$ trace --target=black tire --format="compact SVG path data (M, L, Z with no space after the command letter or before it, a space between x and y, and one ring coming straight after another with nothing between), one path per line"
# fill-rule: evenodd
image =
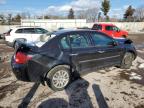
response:
M17 49L19 45L18 46L18 42L15 41L13 47L15 49Z
M49 87L53 90L56 91L60 91L66 88L70 82L71 80L70 67L66 65L60 65L55 67L49 71L46 77L46 82ZM61 72L59 71L64 72L65 72L66 76L67 74L68 80L66 84L63 85L65 86L60 87L56 87L53 80L54 76L56 79L55 75L59 73L57 72ZM61 75L61 79L64 79L62 77Z
M133 59L134 61L134 57L133 53L129 52L126 52L124 56L120 67L123 69L129 69L132 65Z
M126 38L128 38L124 35L121 37Z

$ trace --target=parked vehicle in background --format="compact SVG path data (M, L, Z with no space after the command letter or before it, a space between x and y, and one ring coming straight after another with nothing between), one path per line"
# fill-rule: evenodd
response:
M28 43L29 43L37 41L37 38L38 40L40 36L44 34L48 33L48 31L42 28L38 27L20 27L22 26L14 28L13 28L8 31L5 33L4 34L5 41L6 41L8 45L13 46L15 48L17 45L17 41L22 40L20 41L24 41Z
M5 39L5 36L9 35L11 31L11 29L6 32L2 34L1 35L2 39Z
M130 65L131 67L133 61L136 57L137 56L136 51L132 43L132 41L124 38L120 39L115 39L103 33L94 31L92 30L61 30L59 31L58 31L43 37L41 41L45 43L41 46L33 46L22 43L16 51L13 57L11 62L13 71L17 78L17 79L25 81L36 82L40 82L45 85L45 83L51 88L54 90L61 90L65 88L71 81L72 77L79 75L86 74L86 72L90 73L90 72L100 68L112 66L118 66L122 68L130 68Z
M106 24L102 23L100 24L94 24L92 28L92 30L100 31L110 36L115 38L119 38L124 37L124 38L128 37L128 32L123 30L121 30L116 26L112 24Z
M2 34L0 34L0 39L4 39L2 37Z

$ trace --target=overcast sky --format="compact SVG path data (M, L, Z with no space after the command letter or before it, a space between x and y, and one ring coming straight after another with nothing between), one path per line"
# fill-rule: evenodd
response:
M101 5L101 1L103 0L0 0L0 12L3 13L12 13L29 12L31 14L38 14L38 15L47 13L50 14L56 14L65 15L68 11L71 7L72 8L76 11L79 10L83 10L89 8L100 7ZM131 5L135 8L143 5L144 7L144 0L110 0L111 4L111 9L109 13L110 16L112 16L114 15L118 17L122 17L123 15L123 13L128 6Z

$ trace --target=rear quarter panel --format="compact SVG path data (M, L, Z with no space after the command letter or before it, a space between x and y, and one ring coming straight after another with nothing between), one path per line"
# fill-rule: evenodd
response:
M37 81L41 81L45 80L45 77L49 71L53 68L58 65L63 65L67 64L68 66L69 62L69 59L66 59L69 57L66 57L65 52L64 54L62 50L61 52L61 48L60 48L58 40L54 39L55 40L52 40L47 43L39 49L39 53L35 55L35 57L31 60L28 62L28 69L29 73L28 71L31 80L35 82Z

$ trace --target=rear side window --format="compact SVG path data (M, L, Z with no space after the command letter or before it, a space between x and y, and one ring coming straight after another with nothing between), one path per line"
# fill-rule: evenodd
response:
M102 30L102 25L95 24L92 28L94 30Z
M15 34L16 33L23 33L23 29L20 29L16 30Z
M107 26L104 28L108 31L112 31L113 30L113 26Z
M90 42L87 37L87 36L79 34L74 34L76 35L71 35L69 36L70 42L72 48L85 48L90 47Z
M93 42L94 42L95 46L108 46L112 41L112 39L102 34L94 33L91 34L92 38Z
M70 47L68 43L67 37L63 37L61 40L61 44L64 50L65 49L69 49Z
M25 33L31 34L35 34L35 29L33 28L24 28L23 31Z

